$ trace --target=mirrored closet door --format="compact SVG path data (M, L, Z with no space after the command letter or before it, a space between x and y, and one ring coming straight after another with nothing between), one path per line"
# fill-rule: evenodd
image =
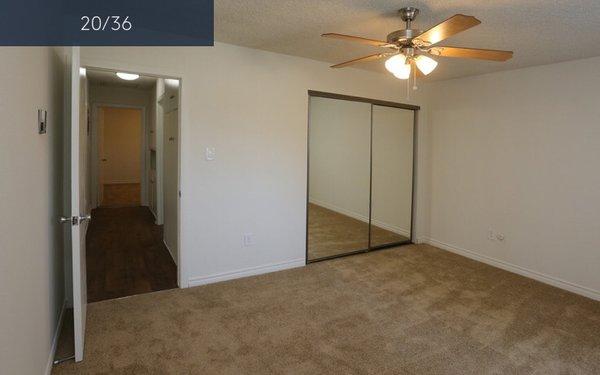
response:
M308 260L334 257L368 249L369 237L369 227L368 223L370 191L370 128L371 106L365 103L316 97L310 97L309 134L309 169L308 220Z
M370 249L393 244L410 242L411 232L413 176L413 147L414 111L398 108L373 105L372 111L372 169Z
M393 246L410 243L412 226L414 113L419 108L406 105L311 91L309 95L308 168L307 233L307 261L311 262Z

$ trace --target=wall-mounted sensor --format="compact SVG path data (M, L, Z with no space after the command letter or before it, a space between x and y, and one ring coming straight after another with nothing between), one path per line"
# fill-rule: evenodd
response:
M38 109L38 130L39 134L46 134L47 128L47 111L42 109Z

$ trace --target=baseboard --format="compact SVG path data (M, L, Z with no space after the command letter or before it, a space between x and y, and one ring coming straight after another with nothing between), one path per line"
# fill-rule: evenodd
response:
M152 208L152 206L151 208L148 204L147 208L148 207L153 216L155 220L155 224L156 224L158 219L157 216L157 215Z
M228 272L201 277L193 277L189 279L189 287L204 285L218 282L240 278L262 274L294 268L305 266L305 259L302 258L289 261L242 269L230 272Z
M393 226L387 224L377 220L373 220L372 223L373 224L377 227L387 230L394 233L402 235L402 236L410 238L410 231L399 227Z
M58 343L62 329L64 318L65 312L67 308L67 299L63 303L54 335L47 364L46 369L44 375L50 375L52 371L53 365Z
M163 237L163 243L167 249L173 260L176 265L178 266L178 263L173 253L173 252L164 239Z
M448 244L430 238L428 239L421 239L423 242L441 249L452 252L465 257L514 273L569 291L595 300L600 301L600 291L595 290L542 273L520 266L504 261L500 260L452 245Z
M328 203L310 198L309 203L317 205L336 212L353 218L367 223L369 222L368 216L345 209Z
M353 218L361 221L365 223L369 223L369 217L358 213L324 202L317 200L309 199L309 203L311 203ZM371 223L378 227L406 237L410 237L410 231L406 229L391 225L385 223L378 220L373 220Z

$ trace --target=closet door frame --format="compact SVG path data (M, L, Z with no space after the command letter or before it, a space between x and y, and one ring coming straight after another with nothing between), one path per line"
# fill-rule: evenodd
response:
M418 114L420 107L415 105L381 100L319 91L308 90L307 143L307 174L306 197L306 215L305 256L306 264L359 254L380 250L392 247L407 245L413 243L415 214L414 210L416 199L415 183L417 162L417 124ZM308 210L309 202L310 155L310 97L316 97L350 101L368 103L371 105L370 141L369 202L369 229L368 248L365 250L360 250L309 260L308 240L309 230L309 214ZM371 246L372 212L372 174L373 170L372 165L373 121L373 106L380 106L397 108L413 111L413 134L412 147L413 151L412 166L411 222L410 237L408 241L380 245L373 247Z

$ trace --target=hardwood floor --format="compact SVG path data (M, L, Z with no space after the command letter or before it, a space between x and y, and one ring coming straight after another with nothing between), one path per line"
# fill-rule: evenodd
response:
M141 184L137 183L125 183L121 184L103 184L103 195L101 205L103 207L113 207L136 206L140 206Z
M87 280L88 302L93 302L144 293L168 289L177 288L177 268L170 254L162 240L162 226L154 225L154 218L148 207L123 207L119 208L98 208L92 211L92 220L88 230L86 242L87 250Z

